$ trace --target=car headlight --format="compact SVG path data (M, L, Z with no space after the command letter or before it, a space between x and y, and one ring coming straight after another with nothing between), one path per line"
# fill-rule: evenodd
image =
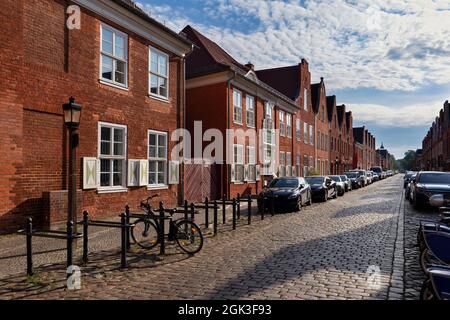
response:
M429 200L431 206L436 207L440 207L444 205L444 196L441 194L437 194L432 196L431 196Z

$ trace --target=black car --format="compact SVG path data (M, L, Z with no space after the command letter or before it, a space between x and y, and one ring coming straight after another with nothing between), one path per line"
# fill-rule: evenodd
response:
M431 196L438 194L442 194L444 197L444 199L450 199L450 172L423 171L418 173L410 185L411 189L411 201L413 205L416 209L421 207L425 205L430 205L429 200Z
M415 173L410 171L405 174L403 180L404 178L404 183L403 187L406 188L408 185L411 179L412 175L416 174Z
M308 177L304 177L310 186L312 194L312 198L325 202L330 198L337 198L337 187L336 183L330 177L326 176L312 176Z
M273 209L277 211L286 210L293 210L297 211L301 210L302 206L306 204L310 205L312 202L311 189L308 183L301 177L292 177L286 178L277 178L271 181L269 185L260 193L257 200L258 204L258 209L261 211L268 211Z
M352 186L352 189L356 189L361 188L364 184L365 179L364 176L360 175L361 174L355 171L351 171L353 172L345 172L344 175L346 175L351 182Z
M365 187L368 183L368 179L366 171L364 170L354 169L356 170L351 170L348 172L354 172L358 173L359 176L361 180L361 187Z

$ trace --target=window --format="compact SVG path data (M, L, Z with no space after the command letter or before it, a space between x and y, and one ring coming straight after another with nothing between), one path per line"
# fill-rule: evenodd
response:
M301 121L300 119L296 119L296 137L297 141L300 141L301 139Z
M300 176L301 174L301 155L299 154L297 154L296 159L296 170L297 176Z
M234 88L233 93L234 119L234 121L235 123L242 124L242 93L239 91L235 89Z
M167 133L149 130L148 137L148 149L149 171L149 187L165 187L167 184Z
M256 158L255 147L248 146L247 149L247 153L248 173L248 181L256 181Z
M291 166L292 164L292 156L291 152L287 152L286 155L286 164L287 166Z
M101 26L101 64L101 80L124 87L127 87L127 74L128 52L127 54L128 39L127 35L103 24Z
M280 152L279 157L279 176L281 177L285 177L286 175L286 156L285 152Z
M283 111L280 111L279 114L279 122L280 132L280 136L285 136L286 134L285 117L284 118L285 114Z
M304 143L307 144L309 140L308 137L308 125L305 121L304 124Z
M313 126L311 125L309 126L309 130L310 144L313 145L314 145L314 139Z
M322 132L318 131L317 139L318 139L317 143L318 149L322 149L322 138L321 133Z
M308 93L307 89L304 89L304 110L307 111L308 111Z
M234 181L237 182L243 182L244 180L244 149L242 145L239 145L235 144L234 147L233 158L235 167L234 176Z
M99 123L99 148L100 170L100 189L125 189L125 178L126 144L126 126L104 123Z
M168 99L169 93L169 83L168 79L169 71L169 56L166 54L150 46L149 51L149 77L150 95L158 97L165 99Z
M250 127L255 127L255 101L254 97L247 95L246 98L246 116L247 126Z
M288 138L292 138L292 115L290 114L286 114L286 126L287 136Z

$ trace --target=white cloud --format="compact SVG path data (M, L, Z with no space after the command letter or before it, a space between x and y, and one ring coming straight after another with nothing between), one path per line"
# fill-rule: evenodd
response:
M449 83L450 65L450 6L447 0L424 1L420 0L362 0L357 3L353 1L338 0L331 2L327 0L307 0L303 8L297 0L284 1L270 0L207 0L202 10L205 18L201 25L193 23L182 9L166 6L145 6L155 18L166 21L169 27L179 30L189 23L217 42L239 61L244 62L251 60L258 69L298 63L302 57L308 58L314 80L318 80L322 75L326 79L328 88L335 89L364 87L385 90L412 90L430 83L442 84ZM261 22L253 29L247 32L221 27L208 22L210 17L215 21L222 19L245 19L249 16Z
M430 126L437 116L442 108L442 101L431 101L430 103L422 104L414 104L406 106L399 106L395 107L375 104L357 104L349 103L345 105L352 111L354 119L358 119L359 122L366 123L374 123L380 126L389 127L405 128Z

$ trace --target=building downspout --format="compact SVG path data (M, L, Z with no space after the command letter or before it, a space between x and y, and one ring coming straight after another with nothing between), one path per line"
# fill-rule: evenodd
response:
M226 160L227 160L227 154L228 150L227 145L227 141L228 137L226 137L225 145L225 149L226 151L224 156L225 156L224 166L222 171L223 173L225 170L225 175L223 181L227 181L226 188L226 195L229 197L231 193L231 188L229 179L230 169L228 164ZM230 79L227 80L227 125L226 129L230 129L231 121L231 114L230 110L231 102L230 94L231 90L231 81L235 79L236 77L236 73L234 70L233 75ZM223 188L223 193L225 193L225 188ZM227 136L226 133L225 131L225 135Z

